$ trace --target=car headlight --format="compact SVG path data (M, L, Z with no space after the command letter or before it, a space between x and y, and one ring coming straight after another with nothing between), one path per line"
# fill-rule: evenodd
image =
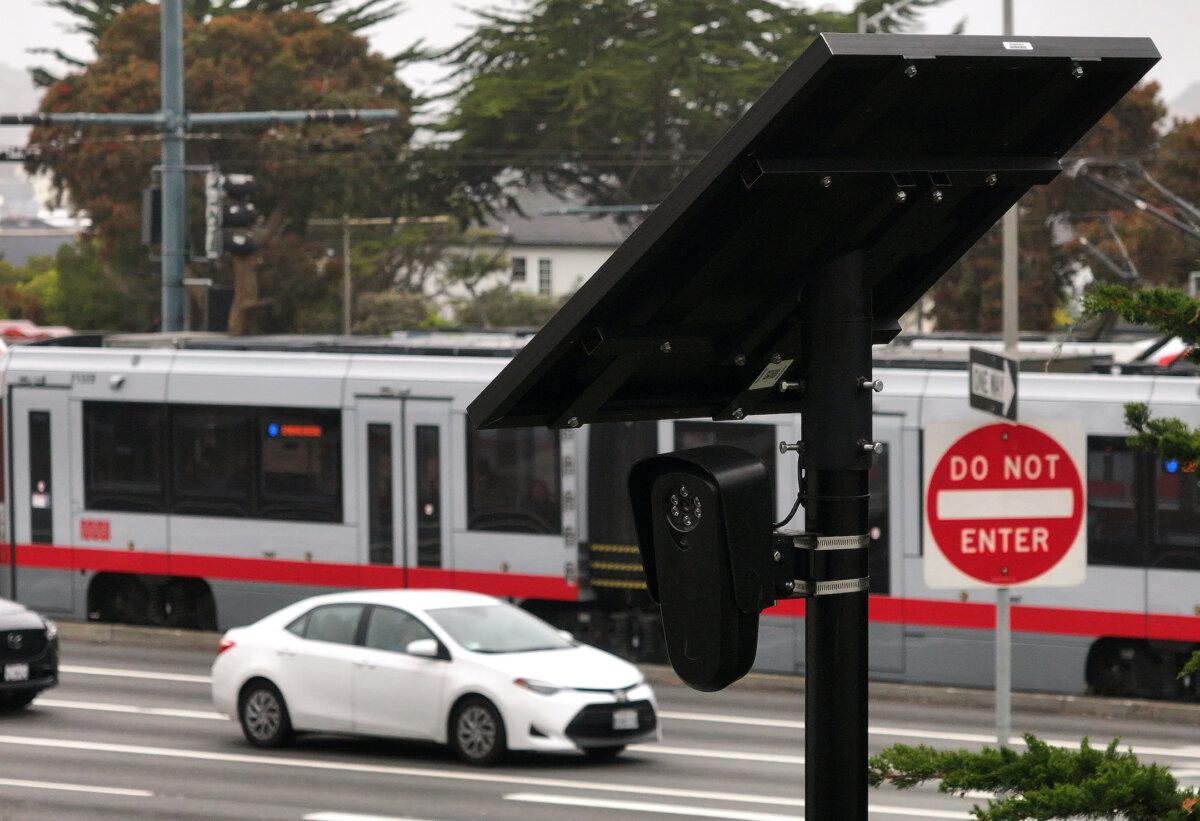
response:
M56 623L47 619L43 619L47 641L52 641L58 636L58 627Z
M533 680L522 678L517 678L513 683L517 686L535 693L545 696L553 695L563 690L564 688Z

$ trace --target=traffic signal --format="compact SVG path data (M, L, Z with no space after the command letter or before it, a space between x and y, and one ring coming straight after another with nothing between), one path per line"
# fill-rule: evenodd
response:
M257 251L257 244L253 237L245 230L253 227L258 220L259 214L254 204L250 199L257 191L257 183L253 175L239 174L223 175L221 187L224 194L224 202L222 210L222 228L235 230L225 232L223 246L225 251L236 256L249 256Z
M770 476L762 461L749 452L734 447L713 445L654 456L635 463L628 479L641 556L651 597L659 604L670 662L681 679L696 690L713 691L726 687L749 671L755 658L759 613L776 601L781 569L775 561Z

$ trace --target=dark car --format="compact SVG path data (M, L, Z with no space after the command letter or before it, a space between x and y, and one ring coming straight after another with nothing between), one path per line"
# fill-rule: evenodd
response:
M41 691L58 684L58 658L57 625L17 603L0 598L0 709L16 709L27 706Z

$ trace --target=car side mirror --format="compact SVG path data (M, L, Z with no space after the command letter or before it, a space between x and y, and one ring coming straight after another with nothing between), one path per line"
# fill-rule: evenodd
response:
M410 641L405 648L405 652L410 655L428 658L440 658L440 653L437 639L429 638Z

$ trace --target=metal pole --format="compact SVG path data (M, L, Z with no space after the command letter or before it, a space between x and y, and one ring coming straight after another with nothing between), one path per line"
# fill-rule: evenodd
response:
M1010 588L1002 587L996 590L995 663L995 717L997 741L1000 746L1007 746L1011 735L1011 649ZM1019 203L1015 203L1004 216L1002 226L1002 321L1004 352L1006 356L1016 357L1018 353L1019 305L1018 272L1018 255ZM1014 34L1013 0L1003 0L1003 26L1005 37Z
M867 533L868 475L873 453L866 447L872 442L872 394L861 385L871 377L871 305L862 252L853 252L834 261L801 295L801 348L805 351L802 380L821 389L804 393L801 406L806 498L805 530L821 536L857 536ZM806 818L812 821L865 821L867 814L868 595L865 589L810 597L806 602L805 773ZM864 581L867 575L867 551L864 547L822 557L821 561L839 563L839 568Z
M161 105L164 118L161 155L162 195L162 235L161 268L162 286L161 327L164 332L177 331L184 329L185 295L183 281L186 263L185 127L183 49L182 35L183 29L181 0L161 0Z
M343 286L343 335L351 336L352 292L350 265L350 219L347 214L343 214L341 222L342 234Z

